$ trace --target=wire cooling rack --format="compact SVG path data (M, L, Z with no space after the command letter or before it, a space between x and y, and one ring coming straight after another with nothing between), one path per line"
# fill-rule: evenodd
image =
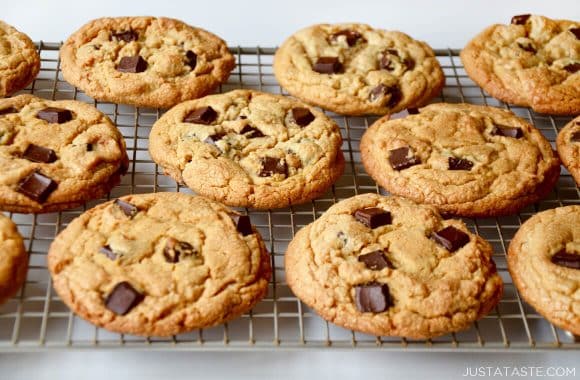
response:
M541 210L580 202L580 193L569 173L564 170L556 188L548 198L511 216L485 219L464 219L470 228L490 242L495 250L494 259L505 284L505 293L497 308L466 331L430 340L415 340L372 336L343 329L326 322L298 300L290 291L285 281L283 260L285 249L297 230L310 223L336 202L360 193L382 191L365 172L360 161L359 141L364 131L377 118L367 117L346 117L329 114L340 124L344 140L343 148L347 162L345 173L323 197L304 205L269 211L246 210L264 238L271 254L272 265L275 269L267 297L250 312L227 324L167 338L146 338L115 334L95 327L72 314L53 291L46 263L46 254L53 237L83 211L105 200L94 201L78 209L42 215L10 214L24 237L30 257L30 266L25 285L16 296L0 307L0 350L5 352L68 349L106 348L184 350L256 350L329 348L430 351L521 351L563 349L580 349L580 342L572 336L550 324L520 298L507 271L505 252L511 239L523 221ZM150 128L160 115L160 111L95 101L62 80L58 55L60 44L40 42L37 46L42 59L42 67L38 78L23 92L50 99L76 99L93 104L109 116L123 133L132 163L128 173L107 199L127 194L166 191L188 191L163 174L149 156L147 149ZM238 65L227 83L220 88L221 92L239 88L248 88L277 93L284 93L275 80L272 69L274 48L238 48L230 49L236 56ZM487 95L467 77L458 57L459 51L450 49L435 51L446 76L446 86L437 101L475 103L511 108ZM553 143L559 130L570 118L539 115L526 108L511 107L512 111L533 123Z

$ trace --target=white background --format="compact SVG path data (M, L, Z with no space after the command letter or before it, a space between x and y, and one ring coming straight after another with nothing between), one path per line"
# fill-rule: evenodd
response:
M477 1L473 0L404 1L338 0L289 0L275 1L239 0L235 1L103 0L81 1L3 0L0 18L30 35L33 40L60 41L90 19L103 16L146 15L175 17L218 34L231 45L254 46L276 46L295 30L313 23L349 21L364 22L377 27L401 30L438 48L447 47L460 48L475 34L489 24L509 22L512 15L526 13L544 14L550 17L580 20L580 0ZM576 366L576 378L580 378L580 352L535 353L531 354L407 353L340 351L332 352L213 353L139 352L98 352L84 351L71 353L0 355L0 379L75 379L169 379L192 378L215 379L308 379L334 379L349 378L380 379L446 379L461 378L467 366Z

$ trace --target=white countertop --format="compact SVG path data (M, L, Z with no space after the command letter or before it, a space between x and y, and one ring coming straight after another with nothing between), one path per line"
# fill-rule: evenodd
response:
M296 30L313 23L349 21L364 22L376 27L401 30L438 48L448 47L460 48L475 34L491 23L507 23L514 14L535 13L557 18L580 19L580 0L481 1L451 0L429 1L409 0L393 2L364 0L282 1L260 1L256 0L232 1L214 0L201 2L189 1L130 0L66 1L19 0L3 2L1 18L31 36L32 40L61 41L88 20L103 16L138 15L154 15L175 17L218 34L231 45L254 46L275 46ZM517 354L378 352L332 351L228 353L93 351L40 354L0 354L0 379L76 379L173 379L190 378L217 379L309 379L367 378L372 379L448 379L461 378L467 367L560 366L575 368L576 378L580 378L580 353L564 352Z

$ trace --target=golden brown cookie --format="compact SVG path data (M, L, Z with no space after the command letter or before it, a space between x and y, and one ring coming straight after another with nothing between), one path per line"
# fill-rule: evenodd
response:
M55 289L65 303L78 315L96 325L115 332L149 336L166 336L223 323L239 316L253 307L267 292L271 271L269 257L261 237L251 224L249 217L237 215L224 206L206 198L178 193L156 193L126 196L100 205L86 212L72 222L54 240L48 254L48 264Z
M28 256L23 243L23 240L17 229L15 224L8 218L0 213L0 305L10 297L15 294L25 281L28 264Z
M102 197L120 182L121 175L125 173L128 167L128 160L122 135L108 117L92 106L81 102L69 100L51 101L28 95L19 96L0 100L0 210L27 213L42 213L62 210L79 206L89 200Z
M580 185L580 115L567 124L559 133L557 139L557 146L558 152L563 164L572 175L578 185Z
M404 109L422 105L440 92L444 84L444 75L432 50L426 43L415 40L402 32L375 29L363 24L321 24L311 26L299 31L287 39L277 51L274 60L274 70L277 80L291 94L304 101L338 113L351 115L395 113Z
M89 22L72 35L61 48L61 66L63 75L66 80L96 99L118 103L124 103L140 106L168 108L182 101L197 98L210 93L228 78L230 72L235 66L235 61L223 40L211 33L199 28L192 27L178 20L166 18L144 17L99 18Z
M575 115L580 114L580 22L565 20L555 20L536 15L519 15L513 17L509 25L492 25L471 40L461 52L461 58L467 73L475 82L491 95L506 102L523 106L529 106L537 112L552 114Z
M4 97L24 88L34 80L40 69L40 58L34 44L29 37L4 22L0 21L0 98Z
M533 306L537 311L554 324L577 335L580 335L580 299L578 295L580 287L580 205L573 205L543 211L533 216L522 225L510 243L508 253L508 268L518 290L525 300Z
M491 311L500 300L503 286L492 259L492 247L480 237L471 233L461 220L443 219L432 206L418 205L401 197L386 197L375 194L363 194L340 202L328 209L324 215L298 232L290 244L285 255L286 278L289 285L296 295L325 319L343 327L375 335L417 338L430 338L468 328L473 322Z
M515 213L521 208L546 196L556 183L560 172L560 164L549 143L537 129L509 111L497 108L465 104L450 104L440 103L421 108L419 114L391 120L387 117L378 120L363 135L360 146L362 161L366 170L377 183L393 194L404 196L420 203L432 204L445 214L475 217L482 217Z
M319 111L288 97L248 90L237 90L182 103L165 113L154 125L150 133L149 150L152 158L176 181L183 182L197 193L232 206L251 207L262 209L284 207L305 202L323 194L342 174L344 167L344 159L341 149L342 140L339 128L334 121Z

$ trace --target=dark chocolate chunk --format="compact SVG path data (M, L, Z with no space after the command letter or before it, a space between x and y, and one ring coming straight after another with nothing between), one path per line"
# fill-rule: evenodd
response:
M105 303L106 307L117 315L124 315L144 300L144 296L131 286L129 282L124 281L117 284L106 298Z
M99 249L99 253L101 253L108 257L111 260L116 260L116 259L118 255L113 251L109 245L105 245L107 246L104 246Z
M217 112L210 106L199 108L192 111L185 117L183 121L187 123L191 123L208 125L212 123L216 120L217 116Z
M393 60L391 56L399 57L398 51L394 49L388 49L383 52L379 61L379 67L384 70L391 71L395 70L395 68Z
M463 170L470 171L474 164L470 160L459 158L453 157L449 157L448 160L448 169L451 170Z
M531 42L518 42L517 44L519 48L520 48L525 51L535 54L537 52L534 46Z
M287 175L287 165L284 160L272 157L267 156L260 159L261 169L259 173L259 177L266 177L271 176L275 174L282 174Z
M86 149L88 152L93 151L94 147L93 148L93 144L89 143L86 144Z
M517 15L513 16L511 20L511 24L518 25L524 25L530 17L532 15L528 14L525 14L521 15Z
M573 142L580 142L580 131L577 131L573 133L572 134L570 138L570 141Z
M390 212L384 210L379 208L364 208L356 211L354 215L355 219L368 227L372 229L385 225L391 224L392 220Z
M451 252L454 252L465 245L470 241L469 235L462 231L452 226L449 226L439 231L432 233L431 238Z
M341 63L337 57L320 57L314 65L313 70L319 73L328 74L338 73L342 72L343 68Z
M64 109L52 107L48 107L39 111L36 116L38 118L46 121L50 123L56 123L61 124L72 120L73 116L71 111Z
M381 99L386 96L390 94L390 98L386 105L388 107L392 107L396 105L401 99L402 95L398 86L388 86L381 84L379 84L370 91L369 97L369 101L374 102Z
M240 134L244 135L249 139L253 138L264 137L264 134L258 129L249 125L245 125L240 132Z
M315 116L311 113L309 109L301 107L297 107L292 109L292 116L296 124L300 126L301 127L305 127L309 125L315 118Z
M514 138L520 138L524 136L523 131L519 128L515 128L501 125L497 124L494 124L494 127L491 133L492 135L509 137Z
M569 29L569 30L576 38L580 40L580 27L576 27Z
M580 63L576 62L574 63L568 64L563 67L563 69L573 74L579 71L580 69Z
M355 45L360 38L364 41L361 34L355 31L349 30L343 30L338 32L331 35L331 41L336 41L341 36L345 36L347 44L351 47Z
M389 289L387 284L371 283L369 284L356 286L355 291L355 300L357 309L362 312L369 312L378 313L383 312L389 308L392 304Z
M114 202L115 205L121 209L121 210L127 217L132 218L138 213L138 208L134 205L128 202L118 199L117 198Z
M563 249L551 257L551 262L557 265L573 269L580 269L580 254L568 253Z
M96 45L92 45L95 51L96 50L100 50L101 47L103 47L99 44L94 44Z
M250 235L254 233L249 216L245 215L239 215L235 214L231 216L234 223L238 232L242 234L242 236L245 236Z
M17 113L20 111L15 108L11 106L0 110L0 115L4 115L8 114Z
M247 119L247 116L245 115L240 115L239 118L243 120Z
M414 115L419 114L419 112L418 108L408 108L407 110L409 114L410 115Z
M116 39L120 41L130 42L133 41L137 41L139 37L137 33L132 30L127 30L129 31L124 31L115 33L114 32L112 36Z
M169 237L164 248L163 253L165 260L170 263L177 263L180 259L184 257L196 255L197 253L194 247L190 244L186 242L180 241L174 238Z
M193 51L189 50L186 53L186 64L190 67L192 71L195 69L197 62L197 56Z
M392 264L385 255L383 250L378 250L359 256L357 261L365 263L366 267L372 270L381 270L388 267L389 268L394 269Z
M57 157L55 151L51 149L32 144L30 144L26 149L22 157L26 159L34 162L43 163L51 163L57 160Z
M403 61L403 62L405 65L407 70L413 70L415 67L415 61L413 59L409 58L405 58Z
M136 56L122 57L117 67L117 71L127 73L139 73L144 71L147 69L148 65L147 61L137 54Z
M207 137L203 142L212 145L217 146L216 142L220 140L225 136L226 136L226 133L216 133Z
M409 147L402 147L396 149L390 150L389 161L392 168L399 171L410 167L421 163L419 158L413 155L410 155L410 151Z
M38 202L44 202L51 193L57 188L58 184L50 178L44 175L37 171L33 171L18 184L18 192L19 192L33 199Z

